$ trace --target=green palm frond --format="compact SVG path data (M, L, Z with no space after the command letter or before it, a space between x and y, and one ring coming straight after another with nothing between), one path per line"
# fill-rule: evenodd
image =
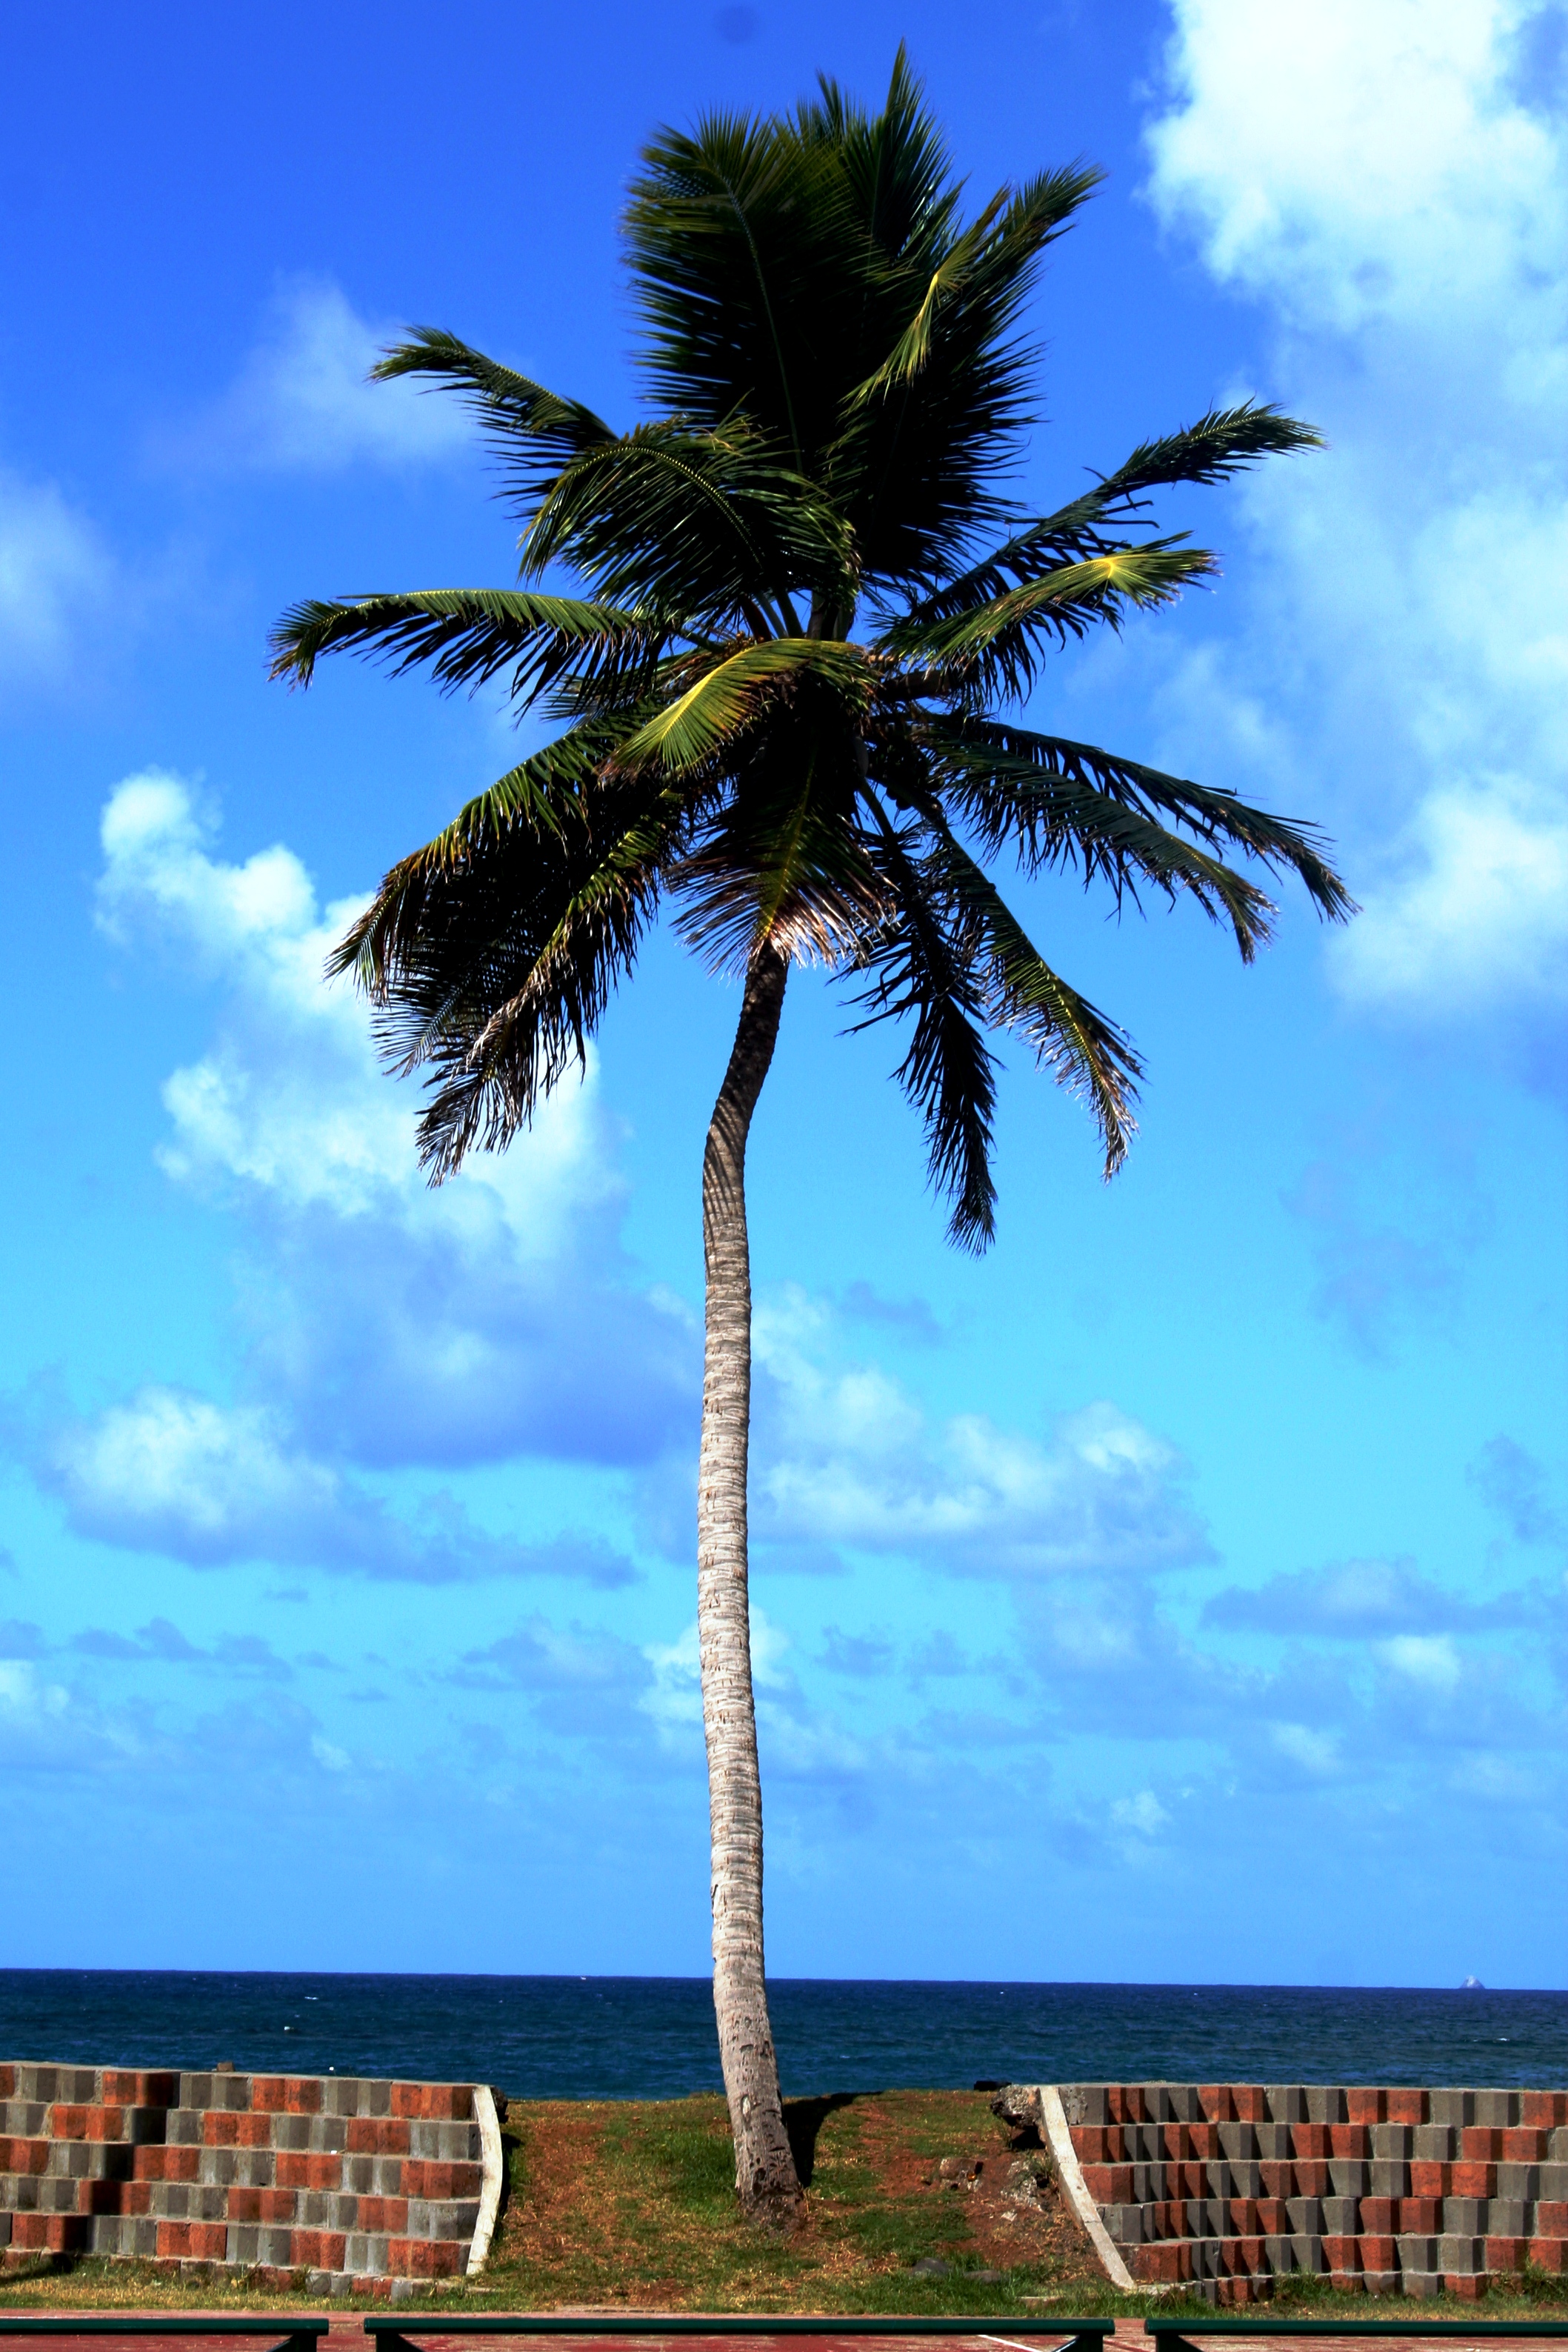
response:
M658 651L663 633L644 616L594 601L521 591L476 589L373 594L341 602L306 601L286 612L272 633L272 677L308 686L321 655L350 648L382 657L396 676L429 662L434 680L444 689L476 688L511 665L513 698L526 700L570 665L584 667L590 676L606 662L643 672Z
M934 1183L951 1201L953 1238L983 1248L995 1224L990 1157L998 1070L987 1030L1012 1034L1093 1110L1112 1171L1126 1150L1140 1063L1125 1034L1048 965L986 868L1005 855L1033 880L1069 872L1120 906L1152 892L1191 898L1252 960L1276 919L1263 879L1296 876L1324 919L1343 920L1354 908L1314 828L1095 747L1010 723L1062 645L1163 606L1216 571L1212 552L1155 527L1154 493L1224 483L1262 459L1319 446L1320 436L1269 404L1242 401L1148 441L1052 512L1022 518L1002 491L1031 419L1033 353L1023 323L1043 257L1092 196L1101 174L1082 162L1040 173L972 207L902 47L881 106L866 108L830 79L789 115L716 114L645 147L622 223L653 413L624 430L435 328L414 329L374 371L452 393L469 405L521 520L518 586L365 596L295 605L273 635L274 675L305 686L329 653L426 669L444 690L499 684L516 712L551 717L563 730L466 803L437 837L393 868L335 959L371 996L384 1052L430 1082L421 1146L438 1176L477 1144L503 1144L583 1049L660 908L712 967L748 970L760 944L855 977L863 1020L914 1024L898 1077L923 1120Z
M611 436L611 428L592 411L487 358L454 336L433 327L413 327L406 341L389 349L371 371L373 381L421 375L463 397L500 460L510 488L520 498L528 501L566 461Z

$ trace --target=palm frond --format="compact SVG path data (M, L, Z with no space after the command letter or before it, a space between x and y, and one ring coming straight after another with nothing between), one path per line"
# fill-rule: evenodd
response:
M630 665L644 672L658 652L662 633L649 618L603 603L524 591L474 589L378 593L350 600L301 602L284 614L271 635L272 677L307 687L322 655L349 649L379 656L399 676L428 662L434 680L445 690L477 688L511 665L513 698L527 700L571 665L584 667L591 676L608 663L622 673Z
M371 372L373 379L385 381L412 376L429 377L434 386L458 393L475 415L482 433L500 459L509 488L527 506L564 463L612 436L612 428L591 410L490 359L442 329L416 325L405 341L388 349Z
M1357 911L1343 882L1327 860L1317 827L1259 809L1229 792L1200 785L1082 743L979 717L933 715L920 720L919 737L929 747L945 789L988 851L1010 846L1031 873L1061 855L1056 827L1068 821L1071 803L1061 795L1089 790L1134 816L1155 824L1161 815L1182 825L1206 845L1231 844L1273 872L1296 872L1322 919L1343 921ZM987 790L988 776L996 778L996 790Z
M746 644L711 668L673 703L658 712L626 740L617 757L626 770L654 763L671 775L695 770L751 722L769 687L807 673L824 682L851 709L863 705L869 694L870 674L862 648L841 641L795 637Z

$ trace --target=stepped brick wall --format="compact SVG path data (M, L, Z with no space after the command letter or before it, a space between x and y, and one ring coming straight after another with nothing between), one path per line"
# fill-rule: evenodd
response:
M343 2292L351 2281L392 2291L393 2282L458 2276L483 2261L500 2194L500 2144L492 2094L483 2086L324 2077L286 2077L0 2063L0 2252L9 2264L47 2252L221 2265L279 2279L306 2272L313 2293Z
M1055 2085L1058 2141L1064 2128L1083 2187L1134 2282L1159 2285L1192 2284L1216 2303L1247 2302L1270 2293L1273 2277L1296 2270L1326 2273L1337 2286L1370 2292L1480 2296L1489 2282L1534 2266L1559 2276L1568 2273L1568 2091L1511 2089L1155 2084ZM1010 2090L998 2103L999 2112L1040 2121L1051 2094L1033 2093L1040 2113L1021 2109Z

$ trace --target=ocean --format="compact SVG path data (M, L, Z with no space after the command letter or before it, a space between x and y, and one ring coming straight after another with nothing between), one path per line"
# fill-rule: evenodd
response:
M778 1979L768 1989L785 2092L792 2096L899 2087L968 2087L977 2081L1397 2082L1415 2084L1568 2085L1568 1992ZM229 2060L238 2070L486 2081L515 2097L661 2098L721 2087L709 1984L705 1979L0 1969L0 2059L202 2069Z

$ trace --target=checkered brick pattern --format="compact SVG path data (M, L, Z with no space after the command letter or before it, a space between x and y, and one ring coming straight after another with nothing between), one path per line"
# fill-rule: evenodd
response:
M48 2251L217 2264L278 2281L307 2272L314 2293L456 2276L466 2271L485 2185L476 2086L346 2078L79 2068L0 2063L0 2254L11 2261Z
M1479 2297L1490 2280L1531 2268L1568 2275L1568 2091L1174 2084L1058 2085L1084 2184L1134 2277L1145 2283L1190 2285L1216 2304L1244 2303L1270 2294L1274 2277L1297 2269L1324 2273L1344 2290Z

